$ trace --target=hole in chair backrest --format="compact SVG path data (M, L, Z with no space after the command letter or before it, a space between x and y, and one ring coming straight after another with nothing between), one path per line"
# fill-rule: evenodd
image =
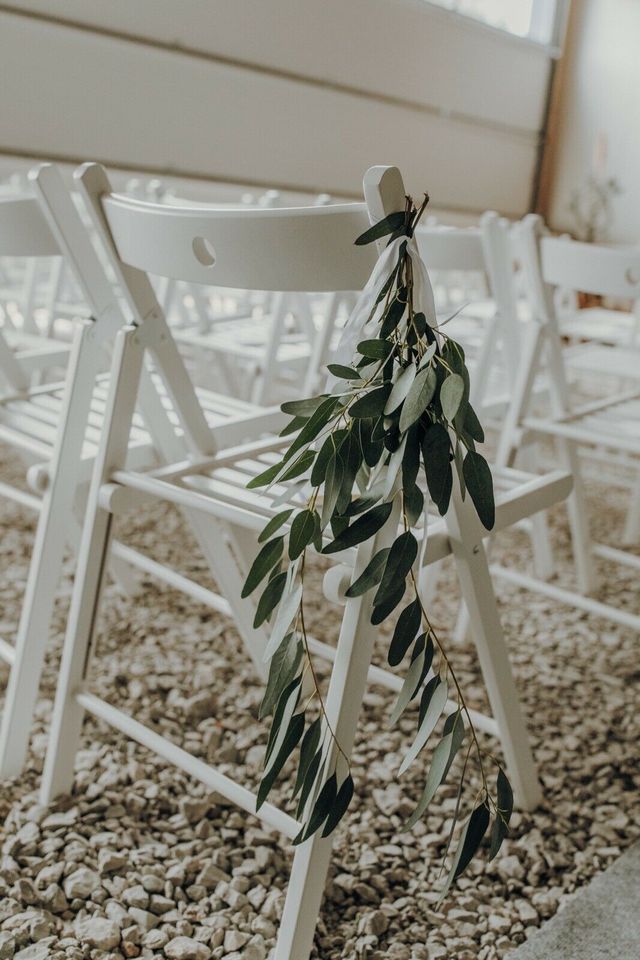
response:
M192 248L195 256L199 263L206 267L210 267L214 265L216 261L216 254L213 246L206 238L200 237L195 237L192 243Z
M640 281L640 273L629 266L625 273L625 278L627 283L633 286L637 286Z

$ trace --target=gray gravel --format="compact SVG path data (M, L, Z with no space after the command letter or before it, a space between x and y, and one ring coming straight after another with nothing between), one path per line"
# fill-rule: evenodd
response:
M368 693L354 759L356 795L349 817L340 829L314 956L320 960L412 960L501 958L558 911L574 891L610 864L638 837L638 639L628 632L532 596L501 588L503 618L545 788L545 805L533 815L514 815L512 836L492 865L474 864L441 908L436 907L441 851L455 800L453 786L441 790L429 815L408 835L399 829L419 791L421 771L417 763L399 784L396 773L415 721L411 715L391 732L385 725L393 695L373 686ZM274 944L291 855L280 837L135 745L90 719L85 723L74 793L45 810L38 805L36 788L42 765L69 588L65 579L46 667L27 770L18 780L0 785L0 822L4 821L0 867L0 959L162 957L172 960L266 960ZM260 694L231 621L145 581L143 601L107 591L100 643L92 668L92 689L192 751L251 784L257 784L267 730L256 718ZM0 505L0 633L8 636L15 627L31 544L32 517L4 501ZM171 557L184 573L208 579L177 515L159 508L127 525L127 541L151 548L158 559ZM614 543L621 519L619 494L595 489L593 503L600 536ZM472 645L455 647L453 658L473 706L484 707L484 694ZM637 584L629 573L603 565L603 595L632 610L637 601ZM335 637L336 615L323 601L316 582L309 627L324 638ZM455 613L455 583L450 570L433 614L445 633ZM561 583L570 577L564 511L553 514L554 537L559 545ZM524 535L511 532L501 540L495 555L504 562L522 561ZM383 662L385 637L380 637L378 657ZM16 465L2 464L3 476ZM162 543L155 542L161 520Z

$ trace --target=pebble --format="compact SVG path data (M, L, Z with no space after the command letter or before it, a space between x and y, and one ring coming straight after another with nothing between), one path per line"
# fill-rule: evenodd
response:
M10 960L14 956L16 945L15 937L10 933L5 931L0 933L0 960Z
M68 899L87 899L100 885L100 878L98 874L91 870L85 867L80 867L64 880L64 892Z
M211 956L211 952L207 946L191 938L184 936L179 936L168 942L164 948L165 955L171 960L207 960Z
M117 947L120 942L120 929L114 921L98 917L91 917L85 919L77 920L75 924L75 934L79 941L87 943L91 946L106 951Z

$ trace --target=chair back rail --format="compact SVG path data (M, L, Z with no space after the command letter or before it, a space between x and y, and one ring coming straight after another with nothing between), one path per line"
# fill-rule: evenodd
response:
M372 267L371 249L354 245L354 239L370 225L366 204L348 204L322 207L237 209L177 207L149 203L111 194L102 199L104 216L120 259L130 266L160 276L221 287L277 291L330 291L359 289L366 283Z
M36 197L22 196L17 198L0 199L0 257L40 257L61 256L60 248L48 225L42 209Z
M544 237L541 242L541 267L544 280L549 284L587 293L636 300L640 295L640 249L607 247L584 243L561 237Z

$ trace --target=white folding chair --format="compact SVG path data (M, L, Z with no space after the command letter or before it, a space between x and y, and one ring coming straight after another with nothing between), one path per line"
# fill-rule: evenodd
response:
M541 437L554 438L560 458L574 478L574 489L568 501L569 515L577 579L577 590L569 590L545 583L512 569L492 568L501 577L510 582L634 629L640 629L640 615L595 600L589 595L597 586L594 555L640 571L640 558L630 553L608 545L591 543L580 453L582 449L598 447L614 458L622 454L634 470L636 485L632 508L637 508L640 485L640 386L578 405L572 403L563 361L563 348L555 304L554 289L568 287L591 293L634 299L640 286L640 253L635 249L609 248L546 236L542 219L530 214L518 226L518 241L523 267L526 273L534 320L527 330L514 398L507 415L498 453L499 464L512 464L522 446ZM535 380L542 373L549 383L550 410L540 413L534 397Z
M258 660L265 650L266 633L252 630L253 602L240 599L240 589L256 547L256 535L269 517L283 508L273 504L283 489L259 494L246 489L246 482L270 464L284 439L270 436L227 450L215 430L205 429L194 393L175 397L191 446L191 456L155 470L126 469L125 456L136 391L146 350L161 351L158 330L166 330L146 272L197 282L265 290L337 291L362 288L375 262L375 251L352 242L371 222L405 206L403 182L396 168L371 168L364 180L366 204L272 210L173 209L139 202L113 194L103 169L92 164L79 171L79 180L134 316L134 324L119 332L112 365L106 419L92 481L40 795L45 803L71 787L84 714L88 712L186 771L251 814L256 812L256 798L250 791L89 691L86 674L94 641L103 570L114 515L158 498L198 514L202 542L209 533L215 540L206 557L224 594L223 601ZM500 736L520 804L531 809L539 800L540 790L512 677L483 546L484 531L471 506L455 490L447 519L433 524L426 550L427 565L452 553L471 618L476 644L495 719L473 715L480 727ZM370 664L375 628L370 624L371 594L347 600L345 586L361 573L374 551L397 533L397 513L372 542L339 557L342 563L330 570L328 593L345 605L337 648L316 639L312 650L334 662L326 704L329 721L345 753L351 751L367 678L398 690L399 678ZM278 960L305 960L309 954L331 852L331 838L315 836L297 847L275 955ZM572 480L559 472L543 479L511 473L511 489L497 499L496 528L507 526L567 495ZM300 831L298 821L267 801L259 808L259 818L291 839ZM167 367L168 389L176 393L175 367Z
M127 322L117 290L107 276L58 170L44 165L33 179L40 197L0 205L0 244L16 255L47 256L64 254L84 293L93 318L80 322L76 329L66 381L31 389L23 376L0 400L0 438L30 459L29 481L42 498L2 483L0 492L40 513L15 646L1 639L0 656L12 665L0 730L0 778L18 774L23 767L57 586L65 548L77 546L76 528L81 520L89 477L103 427L109 374L103 374L116 334ZM172 364L172 390L197 411L195 427L208 442L211 424L224 429L234 420L233 437L241 439L260 425L260 412L249 405L208 392L202 392L203 413L163 319L153 326L159 347L153 354L158 373L141 370L132 395L137 411L131 431L127 428L123 455L131 466L156 465L160 455L172 459L187 456L177 415L162 381L163 364ZM114 542L107 563L121 585L132 588L131 566L140 570L194 596L209 596L204 588L126 545ZM266 413L264 422L271 427L274 415ZM216 549L215 541L210 538L209 549Z

